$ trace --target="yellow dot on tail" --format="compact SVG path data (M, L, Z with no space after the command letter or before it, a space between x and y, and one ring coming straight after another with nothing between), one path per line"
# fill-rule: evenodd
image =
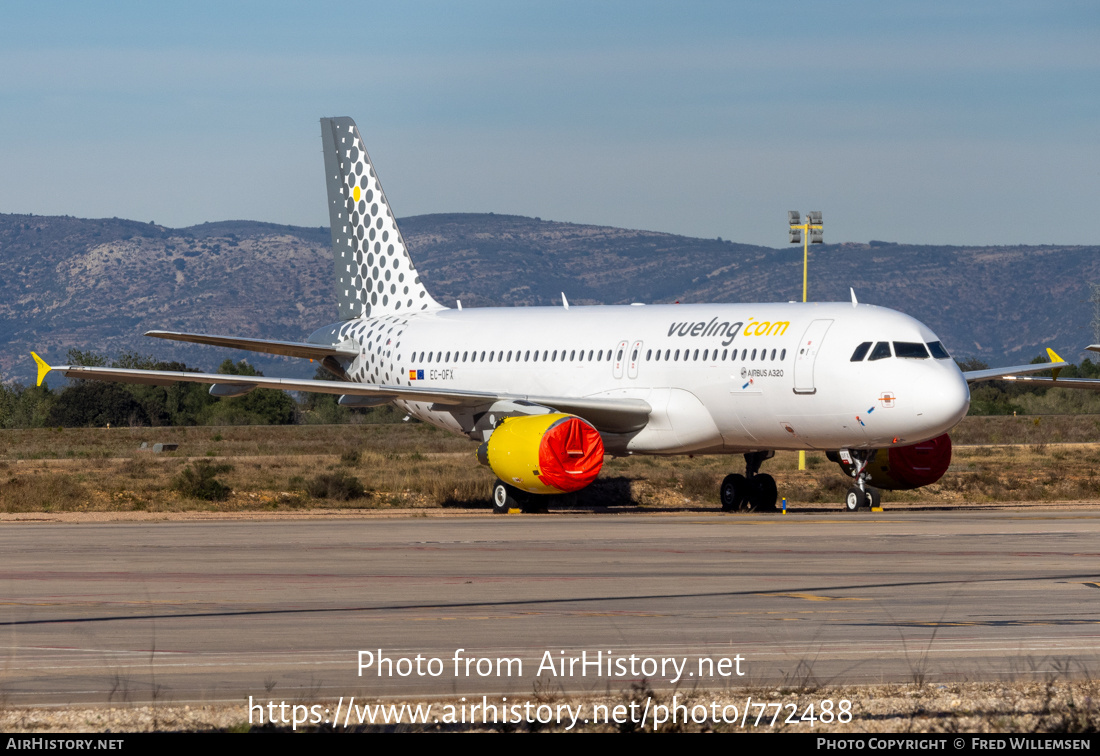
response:
M361 192L359 186L356 186L353 191L354 202L358 202L360 200Z

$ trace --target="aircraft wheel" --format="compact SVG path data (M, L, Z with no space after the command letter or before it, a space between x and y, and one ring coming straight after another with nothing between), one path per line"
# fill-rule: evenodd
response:
M744 475L738 474L730 474L725 477L720 486L720 500L723 511L738 511L748 495L748 482Z
M878 488L868 487L866 491L867 497L867 506L872 509L881 507L881 492Z
M492 505L494 513L501 514L506 514L510 509L517 508L521 508L521 504L517 496L517 491L503 482L504 481L497 480L493 487L492 498Z
M765 474L756 474L749 482L748 508L752 511L760 512L775 511L778 495L776 482L772 476Z
M852 486L848 490L845 501L845 507L847 511L854 512L866 506L867 497L863 490L856 486Z

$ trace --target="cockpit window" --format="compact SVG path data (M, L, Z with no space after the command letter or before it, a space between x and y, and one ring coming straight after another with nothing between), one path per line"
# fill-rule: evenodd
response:
M851 358L851 362L858 362L863 360L871 346L872 342L862 342L855 350Z
M950 359L950 356L940 341L932 342L927 345L934 359Z
M925 359L929 358L929 354L924 344L919 342L894 342L894 348L895 354L898 358Z
M891 357L892 356L889 342L878 342L870 354L869 361L873 361Z

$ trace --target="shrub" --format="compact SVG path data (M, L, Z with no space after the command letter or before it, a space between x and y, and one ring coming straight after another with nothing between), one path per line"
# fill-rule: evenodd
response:
M228 498L231 493L231 489L223 483L217 480L215 476L233 470L232 466L227 464L214 464L207 460L198 460L184 470L173 480L172 489L188 497L209 501L222 501Z
M325 498L340 501L363 497L366 493L363 485L357 478L344 472L337 472L329 474L322 474L315 477L306 482L305 488L310 497L317 498Z

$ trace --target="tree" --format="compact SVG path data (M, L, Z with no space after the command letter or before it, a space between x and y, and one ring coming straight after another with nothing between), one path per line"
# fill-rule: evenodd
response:
M257 389L243 396L218 400L204 409L200 418L204 424L232 425L244 424L249 425L294 424L298 417L298 404L284 391ZM244 360L235 363L230 359L226 359L218 368L218 374L241 376L262 376L262 372Z

